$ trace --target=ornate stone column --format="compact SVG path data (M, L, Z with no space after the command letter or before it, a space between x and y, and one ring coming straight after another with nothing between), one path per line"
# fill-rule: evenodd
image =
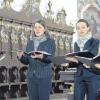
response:
M67 49L66 44L66 36L64 36L62 37L63 47L63 54L67 53L67 50L66 47Z
M39 9L40 4L40 0L26 0L26 2L23 8L23 10L26 14L27 15L35 15L33 16L37 15L41 15Z
M2 49L2 39L1 35L2 29L2 19L0 19L0 52Z
M3 1L1 5L3 7L8 9L11 8L11 3L15 0L3 0Z

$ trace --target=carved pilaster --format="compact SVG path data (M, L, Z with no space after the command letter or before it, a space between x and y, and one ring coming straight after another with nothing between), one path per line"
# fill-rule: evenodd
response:
M28 15L36 15L40 14L39 8L40 4L40 0L26 0L26 2L23 8L23 10L26 14L26 15L30 16Z
M15 0L3 0L3 1L1 5L3 7L8 9L11 8L11 3Z

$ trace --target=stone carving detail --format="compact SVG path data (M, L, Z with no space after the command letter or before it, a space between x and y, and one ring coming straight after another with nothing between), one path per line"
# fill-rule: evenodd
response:
M48 15L52 15L53 14L52 9L52 4L50 0L49 0L48 7L49 9L47 11Z
M2 4L0 4L4 7L9 8L11 7L11 3L15 0L3 0Z
M66 13L64 9L61 9L57 14L57 19L58 23L62 23L64 26L66 23Z
M26 2L23 8L23 10L27 11L26 12L25 11L26 15L30 15L39 14L40 13L39 8L40 4L40 0L26 0Z

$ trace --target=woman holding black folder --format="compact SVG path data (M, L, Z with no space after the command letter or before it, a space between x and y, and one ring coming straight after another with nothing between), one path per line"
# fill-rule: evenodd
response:
M91 68L87 69L89 68L87 68L88 66L80 62L75 66L77 67L77 71L75 75L75 80L74 95L74 100L85 100L85 99L85 95L87 99L86 100L96 100L98 91L99 91L100 85L100 75L96 75L96 74L92 72ZM95 56L98 54L99 48L99 40L96 39L92 37L92 33L89 30L89 25L87 21L83 19L80 19L76 24L77 38L75 42L74 40L74 52L83 51L87 50L87 51L91 53Z
M46 25L44 20L40 20L36 21L33 27L32 35L28 43L26 48L26 52L37 51L42 51L46 53L35 53L35 52L30 54L26 54L22 51L18 51L17 54L18 57L21 62L26 65L29 65L28 69L27 80L28 90L29 100L49 100L49 97L51 89L51 81L52 71L51 64L51 60L55 53L55 43L53 39L51 39L48 33Z

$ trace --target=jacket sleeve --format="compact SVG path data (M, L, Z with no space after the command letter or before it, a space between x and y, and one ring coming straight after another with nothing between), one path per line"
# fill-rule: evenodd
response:
M93 37L93 42L92 40L91 45L88 50L90 52L95 56L98 54L99 48L99 40L98 39L94 39Z
M21 63L26 64L24 65L28 65L29 64L30 56L26 54L24 55L19 59ZM30 44L31 46L31 42L30 39L27 43L26 48L26 52L29 52L31 48Z
M98 54L99 48L99 44L100 46L99 40L95 39L94 39L95 42L93 43L89 51L92 53L96 56ZM100 69L96 68L96 65L95 67L94 63L90 66L92 67L88 70L95 74L100 75ZM93 49L94 48L96 49Z
M89 71L97 75L100 75L100 69L96 68L96 66L94 66L94 63L91 67L90 69L89 67Z
M29 63L29 56L25 55L24 55L18 60L21 60L19 61L25 65L28 65Z
M44 53L43 57L44 58L40 60L46 63L51 63L52 61L53 56L54 58L56 48L54 40L52 39L50 43L49 45L48 43L48 52L52 55L45 55Z

